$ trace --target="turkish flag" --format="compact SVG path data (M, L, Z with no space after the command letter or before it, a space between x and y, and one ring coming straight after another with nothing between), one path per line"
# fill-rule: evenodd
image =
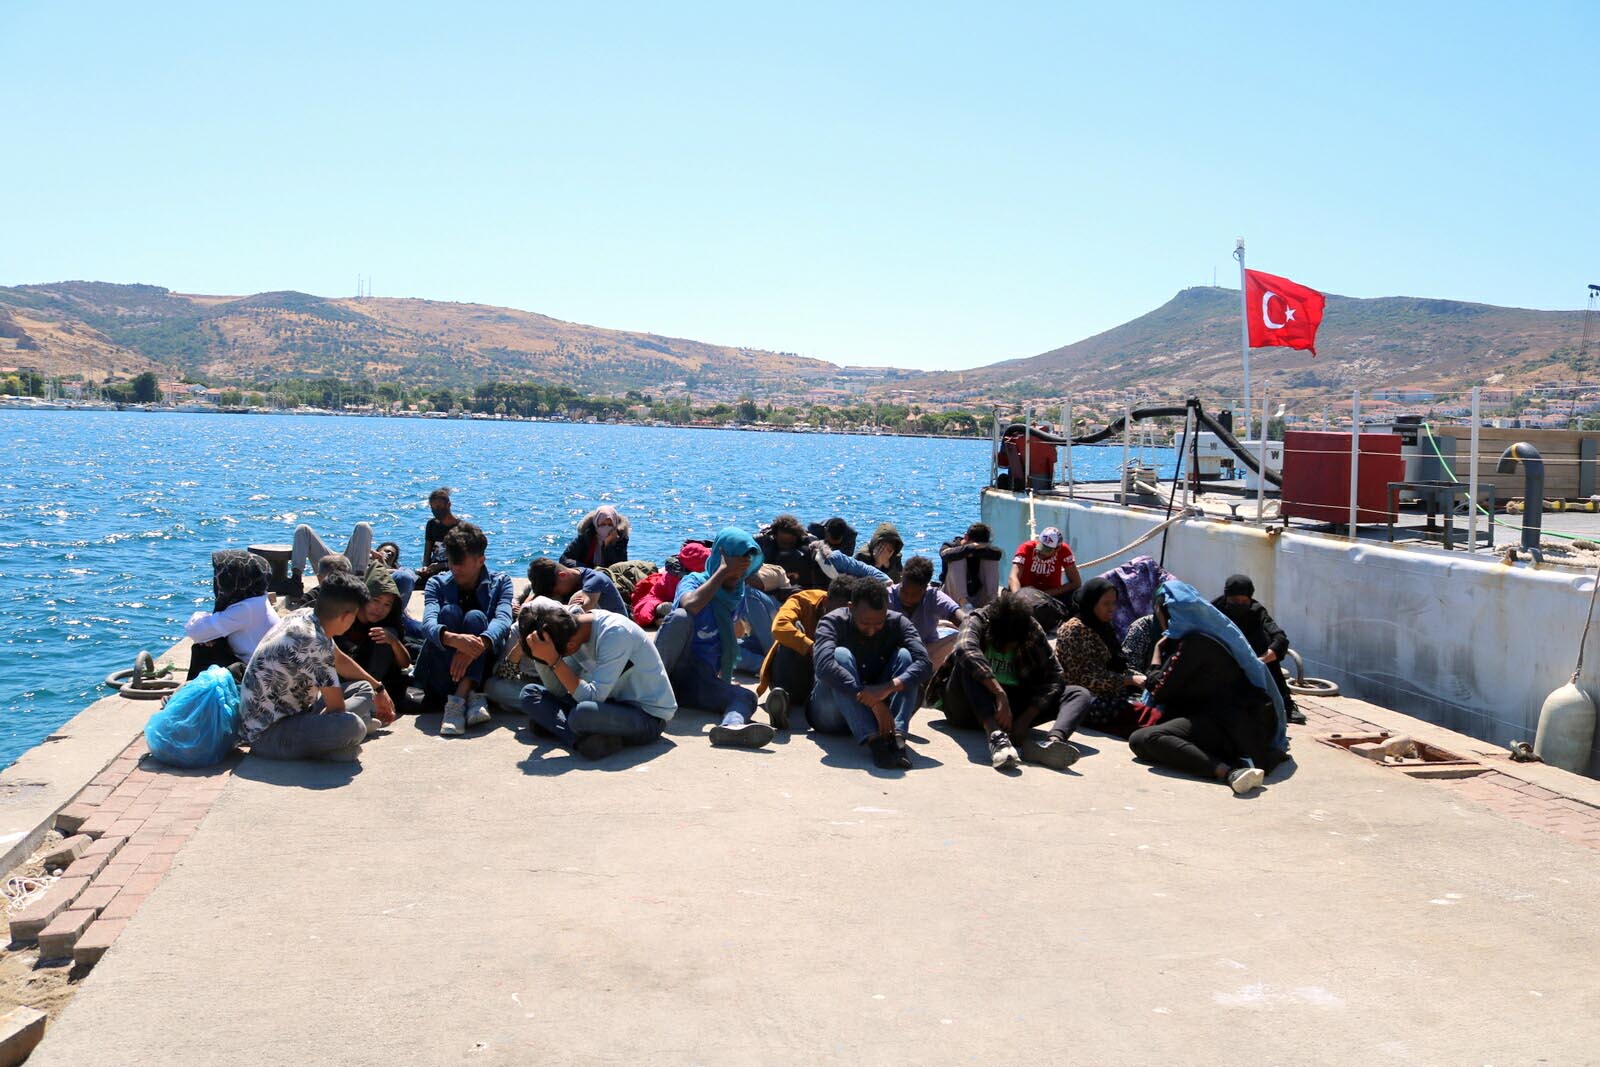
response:
M1322 318L1325 302L1323 294L1284 278L1258 271L1245 270L1245 300L1249 345L1253 348L1277 346L1310 350L1315 357L1315 337Z

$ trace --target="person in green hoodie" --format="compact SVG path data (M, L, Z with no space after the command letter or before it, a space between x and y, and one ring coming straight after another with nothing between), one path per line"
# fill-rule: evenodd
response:
M411 666L411 658L402 640L404 607L398 586L389 568L375 561L364 576L369 599L362 607L354 624L335 641L336 647L381 684L381 688L395 700L402 699L406 686L405 670Z
M895 525L887 521L879 524L864 550L856 554L855 558L885 574L894 582L899 583L902 573L902 553L904 542Z

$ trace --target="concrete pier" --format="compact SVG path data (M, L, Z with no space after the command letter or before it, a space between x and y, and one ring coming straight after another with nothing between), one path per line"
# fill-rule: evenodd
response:
M1551 785L1570 781L1594 828L1558 833L1525 817L1557 792L1519 783L1497 806L1482 786L1414 780L1312 739L1363 725L1354 701L1312 705L1312 726L1295 728L1296 764L1252 799L1135 763L1122 741L1085 736L1090 751L1072 772L990 770L978 736L947 732L937 711L915 721L915 770L880 773L846 740L790 734L764 752L713 750L703 738L709 717L686 711L661 743L591 765L532 737L514 716L461 740L437 737L438 715L405 719L368 746L359 765L287 765L245 758L159 886L82 985L30 1062L45 1067L163 1065L1084 1063L1467 1064L1596 1063L1600 981L1593 902L1600 887L1600 800L1587 780L1542 769Z

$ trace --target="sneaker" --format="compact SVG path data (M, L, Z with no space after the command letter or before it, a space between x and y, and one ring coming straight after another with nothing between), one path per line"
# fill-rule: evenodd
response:
M445 703L439 732L441 736L460 736L466 732L466 703L463 697L456 695L450 695Z
M1253 766L1245 766L1233 770L1228 776L1227 781L1234 794L1243 796L1250 793L1262 786L1265 778L1265 772Z
M1017 766L1020 761L1019 756L1005 731L997 730L989 735L988 742L991 755L991 764L996 769L1005 769Z
M1297 705L1290 703L1286 708L1286 714L1287 722L1291 724L1302 725L1308 724L1304 712L1299 709Z
M1024 742L1021 754L1025 761L1042 765L1053 769L1064 770L1072 766L1077 760L1080 754L1074 745L1067 741L1051 738L1040 741L1031 738Z
M733 725L718 725L711 728L709 735L711 744L723 747L741 747L755 749L763 747L771 741L776 733L770 725L748 721Z
M773 687L767 692L765 700L765 707L771 726L776 730L782 731L789 729L789 716L790 702L789 695L786 690L780 687Z
M893 736L881 734L867 739L867 745L874 765L881 769L903 769Z
M465 704L465 717L466 725L470 727L481 725L488 722L492 719L486 696L480 692L474 692L467 696Z
M613 735L591 734L583 736L573 747L578 754L588 760L597 761L615 754L624 747L621 739Z

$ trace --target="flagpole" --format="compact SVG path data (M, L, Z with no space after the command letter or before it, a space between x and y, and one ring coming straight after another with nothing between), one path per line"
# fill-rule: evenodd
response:
M1241 296L1241 334L1243 377L1243 409L1245 422L1243 440L1249 440L1251 420L1250 353L1248 320L1248 305L1245 280L1245 247L1243 237L1236 239L1236 246L1233 255L1239 263Z

